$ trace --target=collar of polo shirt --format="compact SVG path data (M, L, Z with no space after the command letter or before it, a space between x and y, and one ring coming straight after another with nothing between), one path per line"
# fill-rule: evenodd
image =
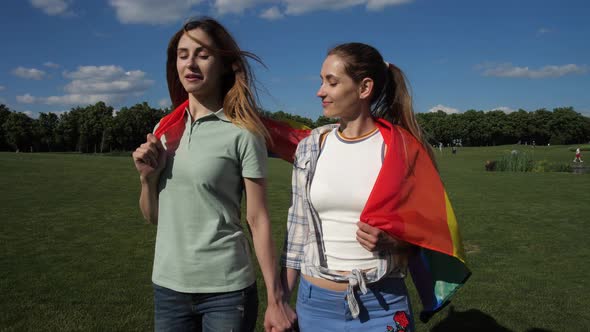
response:
M199 118L195 120L198 120L203 119L209 117L213 115L217 117L219 119L225 122L230 122L232 121L228 119L223 109L224 108L222 108L215 112L211 112L208 114ZM190 117L191 116L189 111L188 106L185 110L186 114Z

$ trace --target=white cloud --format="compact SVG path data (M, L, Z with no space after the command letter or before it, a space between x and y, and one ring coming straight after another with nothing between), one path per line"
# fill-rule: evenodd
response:
M241 14L260 5L271 5L272 7L258 11L261 18L272 20L278 19L288 15L298 15L319 10L338 10L355 6L363 6L370 11L381 10L386 7L414 2L416 0L211 0L207 1L201 0L109 0L109 5L115 9L118 20L123 23L167 24L181 21L196 14L196 12L209 11L222 15L231 14ZM199 11L195 9L201 7Z
M46 72L43 71L35 68L25 68L21 66L19 66L12 71L12 73L16 76L26 79L40 80L44 78L46 76Z
M149 88L154 82L145 78L145 72L139 70L127 71L118 66L111 65L109 66L80 66L76 72L63 72L65 77L73 80L65 86L65 91L74 94L123 94L143 92Z
M95 37L101 38L105 38L110 36L109 35L105 33L97 31L94 31L93 34Z
M112 94L113 95L103 94L90 94L86 95L82 94L69 94L67 95L57 96L53 96L42 98L38 98L43 104L52 105L85 105L94 104L100 101L102 101L110 105L120 103L124 101L127 96Z
M558 66L554 65L550 65L537 69L531 69L528 67L518 67L514 66L510 63L505 63L503 64L484 64L476 66L477 69L483 70L483 75L486 76L500 77L519 78L526 78L537 79L555 77L560 77L573 74L585 74L588 70L587 66L583 65L569 64Z
M281 12L277 6L273 6L264 11L260 14L260 17L269 20L275 20L283 18L285 16Z
M72 111L70 110L61 110L57 111L48 111L44 113L52 113L58 115L56 116L61 116L59 115Z
M227 14L239 14L243 13L246 9L254 7L259 4L264 3L276 3L279 1L265 0L214 0L213 5L215 9L220 15Z
M48 15L54 16L55 15L67 14L68 7L71 2L70 0L30 0L31 5L34 7L42 10Z
M428 112L438 112L439 110L449 114L461 113L460 112L458 109L442 105L443 104L439 104L435 106L431 108L430 108Z
M158 105L162 108L172 107L171 106L171 102L169 98L163 98L158 101Z
M121 23L136 23L163 24L175 22L186 18L190 12L193 6L202 2L202 0L169 0L165 1L159 0L109 0L109 4L115 9L117 17Z
M281 1L286 5L286 14L298 15L317 10L338 10L354 6L365 5L367 10L380 10L387 6L398 5L412 2L415 0L285 0Z
M29 110L24 110L26 111L21 112L25 114L30 118L35 119L39 118L39 113L37 112L33 112Z
M366 2L365 0L284 0L287 7L286 12L287 14L298 15L313 11L320 10L336 10L346 8L352 6L360 5Z
M126 71L121 67L113 65L105 66L81 66L75 71L70 72L64 71L63 76L71 81L64 88L67 94L58 96L40 97L35 97L28 94L23 96L18 96L16 99L23 103L40 103L50 105L68 105L72 106L93 104L100 101L113 105L120 104L130 97L135 96L140 96L153 84L153 80L147 79L145 73L139 70Z
M395 5L399 5L413 2L415 0L368 0L366 6L367 10L381 10L387 6Z
M61 66L58 64L54 63L50 61L48 61L44 63L44 66L51 68L58 68Z
M547 28L542 27L537 30L537 34L540 35L546 34L552 32L552 30Z
M509 107L505 106L501 106L494 108L490 111L502 111L507 114L514 112L515 112L515 110Z
M0 86L0 91L6 90L5 89L5 87L1 85Z
M16 96L16 98L17 102L25 104L30 104L35 103L36 99L35 97L27 93L27 94L19 96Z

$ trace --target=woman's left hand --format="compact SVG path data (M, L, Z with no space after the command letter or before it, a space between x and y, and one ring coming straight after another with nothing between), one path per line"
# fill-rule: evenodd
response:
M358 229L356 233L356 239L364 248L371 252L385 250L403 251L409 249L411 244L396 238L378 228L371 226L364 222L357 222Z
M266 310L264 321L264 325L265 331L269 332L273 331L279 332L290 331L293 329L296 319L296 314L287 303L283 301L278 302L273 304L269 303Z

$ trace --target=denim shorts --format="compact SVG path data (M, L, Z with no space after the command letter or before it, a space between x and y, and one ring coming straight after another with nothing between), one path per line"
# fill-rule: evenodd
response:
M366 295L357 290L355 291L360 310L359 318L353 318L347 304L345 291L334 291L316 286L301 277L297 297L296 309L300 331L305 332L338 331L354 331L407 332L414 331L413 318L408 294L403 278L386 278L374 284L367 285L368 291Z
M154 284L155 326L155 332L167 331L239 332L244 331L253 331L256 323L258 307L258 299L256 283L242 290L220 293L182 293Z

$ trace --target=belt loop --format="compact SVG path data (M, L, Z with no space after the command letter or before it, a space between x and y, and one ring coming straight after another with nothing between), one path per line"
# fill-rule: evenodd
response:
M307 293L308 300L309 299L313 298L312 297L312 286L311 282L307 281L308 288Z

